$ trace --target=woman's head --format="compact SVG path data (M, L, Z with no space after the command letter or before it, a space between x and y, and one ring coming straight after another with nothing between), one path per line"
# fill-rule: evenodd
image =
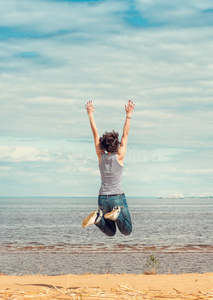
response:
M119 137L119 133L118 133L113 130L112 132L105 132L101 138L100 136L100 149L105 151L113 153L118 151L118 148L120 143L118 137Z

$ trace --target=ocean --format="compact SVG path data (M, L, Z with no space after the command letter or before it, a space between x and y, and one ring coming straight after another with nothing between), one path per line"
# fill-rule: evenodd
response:
M137 274L145 272L147 263L153 255L159 262L158 273L170 273L174 274L185 273L196 273L213 272L213 199L203 198L165 199L143 198L135 198L127 197L133 225L133 233L129 236L123 236L118 230L114 237L106 237L95 225L82 229L81 222L90 212L97 208L97 198L0 198L0 272L8 275L41 274L49 275L95 273L133 273Z

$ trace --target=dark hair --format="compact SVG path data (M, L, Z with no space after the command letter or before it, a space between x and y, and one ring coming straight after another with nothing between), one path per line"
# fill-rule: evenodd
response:
M101 136L99 140L100 142L100 149L109 152L115 152L115 154L118 150L119 145L120 143L118 137L119 137L119 133L114 131L110 132L105 132L102 137Z

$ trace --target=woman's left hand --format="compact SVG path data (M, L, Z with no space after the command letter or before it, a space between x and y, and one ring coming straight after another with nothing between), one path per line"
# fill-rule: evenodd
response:
M94 107L92 103L92 101L88 101L90 102L86 102L88 103L85 105L87 112L88 115L93 115L94 111Z
M127 107L125 104L126 117L127 115L128 118L132 116L132 113L134 109L135 105L133 102L134 101L129 100L128 103Z

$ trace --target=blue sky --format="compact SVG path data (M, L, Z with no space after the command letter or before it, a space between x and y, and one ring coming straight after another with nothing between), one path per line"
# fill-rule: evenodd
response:
M123 184L127 196L169 196L179 194L186 196L202 196L213 195L212 183L213 179L213 68L212 58L213 48L213 2L208 0L162 1L145 0L125 1L95 1L7 0L0 7L0 83L1 87L0 108L0 196L97 196L100 185L100 177L89 124L84 105L89 99L94 101L96 122L100 133L114 129L121 134L125 117L124 106L130 98L136 103L130 131L129 144L124 166Z

